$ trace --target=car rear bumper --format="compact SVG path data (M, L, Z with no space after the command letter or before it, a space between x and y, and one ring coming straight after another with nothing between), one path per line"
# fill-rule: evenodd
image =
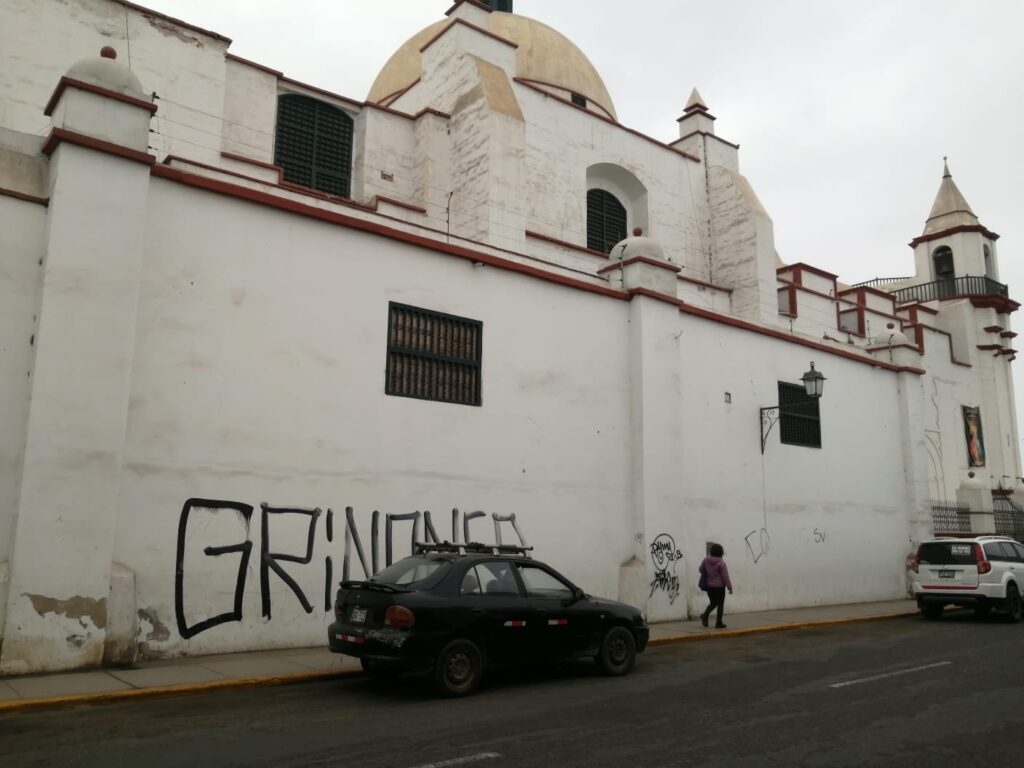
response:
M437 653L437 644L429 639L412 634L407 630L388 627L372 628L335 622L328 627L328 643L331 651L361 658L365 658L407 668L430 668Z
M923 605L951 605L967 607L992 606L998 606L1004 604L1004 599L994 597L978 592L943 593L937 592L915 593L916 600L919 607Z

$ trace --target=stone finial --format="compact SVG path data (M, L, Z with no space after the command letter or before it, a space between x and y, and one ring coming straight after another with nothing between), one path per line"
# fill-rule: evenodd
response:
M943 156L944 165L944 169L943 178L951 178L951 174L948 165L948 160L947 156Z
M103 46L100 51L100 57L108 59L116 60L117 56L117 50L110 46Z
M707 107L697 88L694 87L688 100L684 108L684 112L690 112L696 110L701 110L706 111Z

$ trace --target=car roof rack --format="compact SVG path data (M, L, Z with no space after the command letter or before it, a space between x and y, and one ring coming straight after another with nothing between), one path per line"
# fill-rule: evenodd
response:
M458 543L445 542L418 542L414 544L413 550L414 554L433 553L511 555L529 557L533 547L507 544L487 544L478 542Z

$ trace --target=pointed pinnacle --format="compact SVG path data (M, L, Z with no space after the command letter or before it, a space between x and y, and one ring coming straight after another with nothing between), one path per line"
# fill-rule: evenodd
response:
M700 109L707 110L707 107L697 88L695 86L685 106L684 111L691 111L695 109Z

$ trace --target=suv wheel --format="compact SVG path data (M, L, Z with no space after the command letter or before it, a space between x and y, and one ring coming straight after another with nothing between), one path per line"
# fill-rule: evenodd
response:
M604 637L596 660L599 667L608 675L617 676L627 674L634 666L636 654L636 645L632 632L626 628L621 626L611 627Z
M1015 623L1020 622L1024 614L1024 607L1018 587L1012 583L1007 586L1006 603L1007 614L1010 621Z
M922 603L920 606L920 611L925 618L929 620L936 620L941 618L944 608L943 604L933 603Z
M483 666L482 655L478 647L472 641L461 639L450 642L440 653L435 663L434 674L435 685L441 694L448 696L463 696L472 692L478 685L481 679Z

